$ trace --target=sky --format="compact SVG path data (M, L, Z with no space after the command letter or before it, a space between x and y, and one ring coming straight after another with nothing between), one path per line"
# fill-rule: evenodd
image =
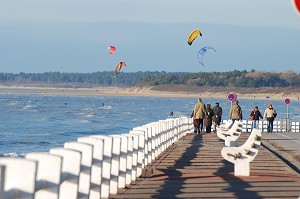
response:
M290 0L166 0L48 0L0 0L0 72L13 73L68 72L87 73L101 71L112 71L119 60L125 60L126 66L121 70L125 72L148 71L189 72L202 72L242 70L253 70L279 72L289 71L300 72L300 15L294 9ZM199 62L197 56L200 49L205 46L212 46L217 52L207 52L204 56L204 67ZM203 36L197 38L190 47L186 41L189 33L196 28L201 30ZM108 45L114 45L117 49L115 54L109 55Z

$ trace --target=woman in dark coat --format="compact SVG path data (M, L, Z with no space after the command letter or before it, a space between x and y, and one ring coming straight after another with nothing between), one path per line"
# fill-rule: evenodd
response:
M213 112L213 111L210 106L212 105L208 104L207 104L205 109L206 111L206 117L204 121L204 125L206 126L206 133L211 133L212 119L214 113Z

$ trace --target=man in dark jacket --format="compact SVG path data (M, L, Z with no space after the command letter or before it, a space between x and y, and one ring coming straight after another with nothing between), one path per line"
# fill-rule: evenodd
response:
M251 111L250 118L252 121L252 128L258 128L259 120L259 118L263 119L261 112L259 111L257 105L254 109L254 110Z
M213 118L212 118L214 126L213 128L216 133L216 127L220 125L221 121L222 112L222 108L220 107L218 102L216 102L214 107L213 110Z

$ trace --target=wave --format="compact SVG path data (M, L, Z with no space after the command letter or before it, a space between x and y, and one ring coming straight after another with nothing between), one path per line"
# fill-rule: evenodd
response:
M19 154L15 152L10 152L8 153L0 154L0 157L24 157L25 155L25 153L21 153Z
M15 106L20 105L20 102L16 101L11 101L13 102L9 102L8 105L11 106Z
M122 115L132 116L135 115L134 113L130 112L123 112Z
M99 109L102 109L107 110L112 109L112 106L101 106L103 107L99 107Z
M93 113L88 113L90 114L85 114L85 117L89 118L94 117L97 115Z
M89 120L83 119L78 122L80 123L90 123L92 121Z
M37 106L27 105L22 109L25 110L29 110L36 111Z

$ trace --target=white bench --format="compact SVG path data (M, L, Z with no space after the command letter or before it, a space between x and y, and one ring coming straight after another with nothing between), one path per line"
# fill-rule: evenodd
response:
M228 122L226 123L226 127L230 125L229 124L232 124L232 126L230 127L232 128L217 128L217 136L221 139L225 141L225 146L236 146L236 141L239 137L242 131L242 122L238 121L235 121L233 124L231 123L233 122Z
M233 123L233 121L232 120L228 120L226 123L224 119L225 124L224 122L224 124L220 124L218 128L217 126L217 130L222 130L226 131L229 130Z
M246 141L242 146L238 147L223 147L222 151L221 152L223 158L230 162L234 164L234 175L237 176L249 176L250 174L250 162L255 158L258 153L259 148L261 144L262 134L261 130L257 129L254 128Z

